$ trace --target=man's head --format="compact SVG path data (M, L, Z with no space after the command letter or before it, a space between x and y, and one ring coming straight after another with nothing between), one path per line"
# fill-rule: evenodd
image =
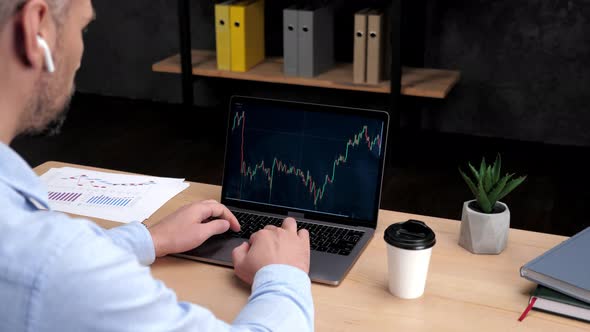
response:
M64 113L74 89L74 76L79 67L84 47L82 37L83 31L95 16L90 0L0 0L0 47L4 49L0 54L0 70L4 70L8 73L3 79L0 74L0 86L8 92L13 92L8 96L2 95L2 98L15 98L13 105L19 105L19 109L11 111L18 112L18 119L14 122L13 136L25 132L39 132L55 121L62 122ZM38 36L43 39L51 52L55 67L55 72L51 73L47 71L45 50L38 41Z

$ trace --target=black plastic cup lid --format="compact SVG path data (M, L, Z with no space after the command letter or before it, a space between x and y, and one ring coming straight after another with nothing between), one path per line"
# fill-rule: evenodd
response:
M416 220L408 220L408 221L390 225L385 231L384 235L384 239L388 244L402 249L413 250L421 250L428 249L434 246L436 242L435 234L424 222Z

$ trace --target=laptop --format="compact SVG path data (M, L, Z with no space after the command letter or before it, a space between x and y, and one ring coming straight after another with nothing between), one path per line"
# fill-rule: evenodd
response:
M279 226L287 216L296 218L299 229L304 228L310 232L311 258L310 277L314 282L339 285L374 235L379 211L389 118L387 112L324 105L235 96L230 103L221 202L235 214L241 225L240 233L231 231L211 238L199 247L174 256L223 265L232 266L232 250L268 224Z

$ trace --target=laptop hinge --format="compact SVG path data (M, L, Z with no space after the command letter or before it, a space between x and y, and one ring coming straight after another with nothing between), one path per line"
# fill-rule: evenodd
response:
M302 219L304 218L304 214L302 213L292 212L288 212L288 217L291 217L297 219Z

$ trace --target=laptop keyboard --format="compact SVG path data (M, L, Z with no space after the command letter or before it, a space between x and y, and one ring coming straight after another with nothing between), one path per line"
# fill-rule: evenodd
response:
M310 246L312 250L348 256L362 236L364 232L337 227L301 222L297 222L298 230L302 229L308 229L310 236ZM282 225L283 219L242 212L232 211L241 224L241 232L229 232L231 236L239 238L249 239L252 234L263 228L267 225L273 225L279 227Z

